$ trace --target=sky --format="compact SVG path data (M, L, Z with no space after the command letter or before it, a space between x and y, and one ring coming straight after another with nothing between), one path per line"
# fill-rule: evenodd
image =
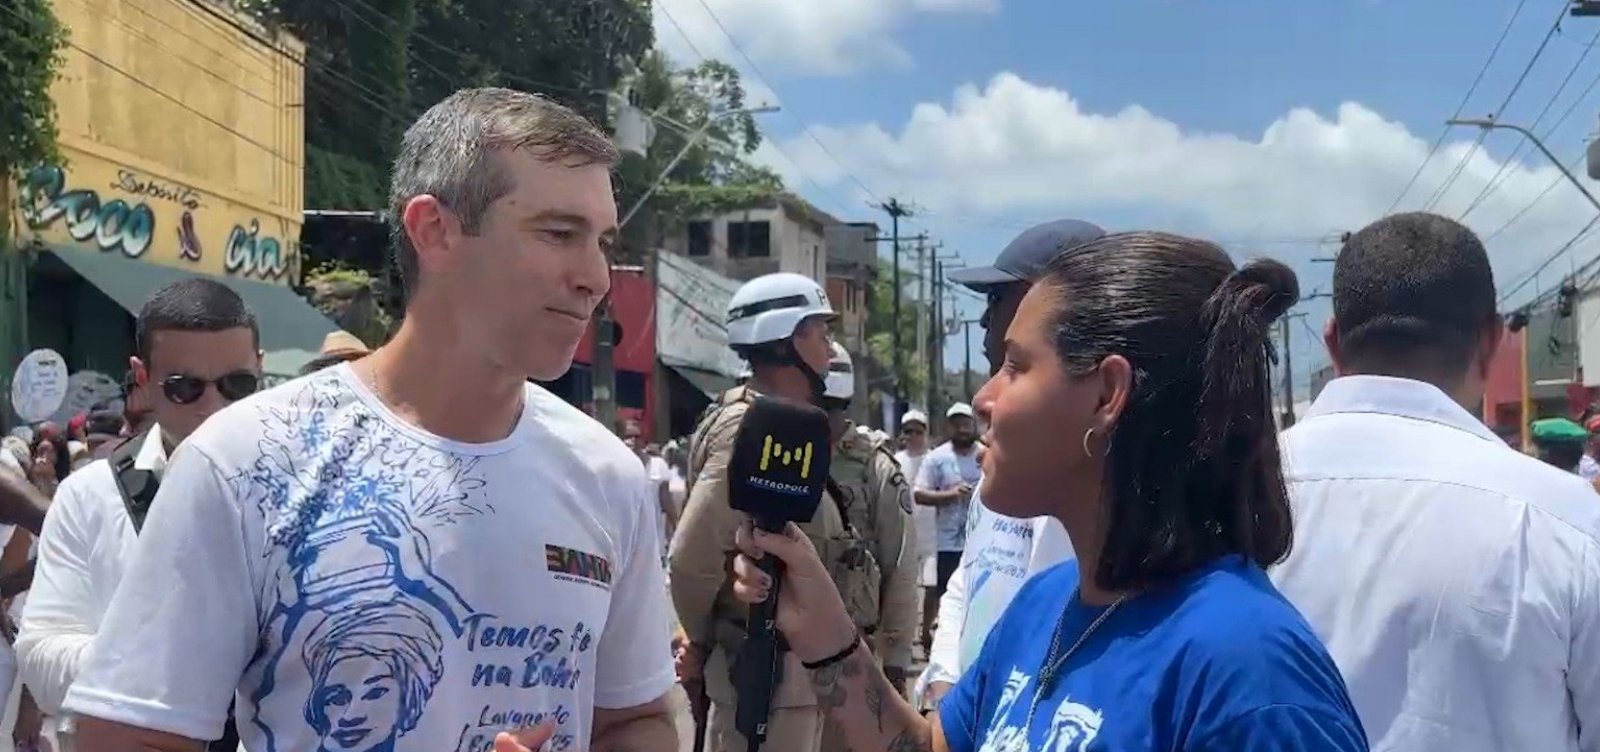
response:
M1018 232L1039 221L1074 216L1113 230L1160 229L1218 241L1239 260L1270 255L1297 270L1303 293L1327 292L1332 265L1313 261L1336 253L1339 237L1389 212L1430 209L1462 220L1487 241L1505 309L1524 302L1600 252L1600 233L1578 236L1598 212L1546 157L1513 131L1444 126L1450 117L1487 117L1530 128L1595 191L1581 159L1600 112L1600 19L1566 16L1567 0L1114 0L654 0L656 43L683 65L718 58L742 70L752 103L777 103L782 111L760 116L767 140L752 158L777 170L791 189L842 220L889 222L873 204L894 196L917 210L901 233L926 232L968 265L987 264ZM1326 297L1303 301L1289 333L1299 382L1326 360L1319 335L1330 313ZM977 317L982 302L962 296L963 317ZM947 364L959 366L963 343L950 339Z

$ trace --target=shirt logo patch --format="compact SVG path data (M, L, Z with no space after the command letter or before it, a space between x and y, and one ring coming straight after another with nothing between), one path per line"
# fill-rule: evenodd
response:
M598 555L553 545L546 544L547 569L554 574L557 580L586 584L608 590L612 582L612 567L608 560Z

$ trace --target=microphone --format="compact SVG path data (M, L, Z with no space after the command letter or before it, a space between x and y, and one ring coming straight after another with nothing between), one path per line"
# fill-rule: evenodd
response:
M751 516L757 528L782 535L787 523L811 521L816 511L829 475L831 456L831 430L826 413L811 404L764 396L756 398L741 422L728 467L730 507ZM765 556L756 563L771 578L772 586L766 601L750 606L746 639L734 663L732 678L737 697L735 728L747 739L749 752L757 752L766 738L774 690L781 680L781 655L775 621L783 568L776 556Z

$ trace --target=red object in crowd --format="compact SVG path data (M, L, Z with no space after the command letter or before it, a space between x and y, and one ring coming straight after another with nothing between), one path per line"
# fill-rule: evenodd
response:
M620 379L623 371L637 374L644 384L643 404L630 407L618 405L617 418L636 420L643 429L642 437L646 442L655 441L652 432L656 384L653 375L656 358L655 341L655 291L650 279L641 270L612 268L611 289L608 297L613 321L620 331L620 338L612 352L614 367ZM595 326L590 325L579 344L574 359L576 364L593 365ZM593 408L591 402L584 407L592 414Z

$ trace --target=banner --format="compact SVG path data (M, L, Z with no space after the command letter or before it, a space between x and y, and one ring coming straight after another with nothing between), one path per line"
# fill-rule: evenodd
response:
M657 354L664 364L671 366L685 366L720 374L733 380L742 369L745 362L728 348L725 318L728 301L742 284L699 265L686 257L661 251L658 255L657 327Z

